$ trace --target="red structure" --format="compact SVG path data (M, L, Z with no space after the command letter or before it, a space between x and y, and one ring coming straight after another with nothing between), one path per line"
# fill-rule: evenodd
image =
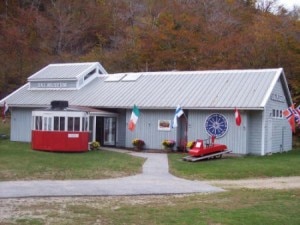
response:
M214 143L215 139L215 137L211 137L211 141L210 143L204 144L204 141L202 140L197 139L192 149L188 152L190 156L196 157L200 157L212 154L217 153L223 152L227 150L227 146L223 144L216 144Z
M43 110L33 111L32 114L33 119L32 134L32 149L36 150L56 152L84 152L89 150L88 141L89 143L89 135L90 133L88 129L89 115L87 112L78 110L73 108L68 108L68 102L62 101L51 101L51 107Z

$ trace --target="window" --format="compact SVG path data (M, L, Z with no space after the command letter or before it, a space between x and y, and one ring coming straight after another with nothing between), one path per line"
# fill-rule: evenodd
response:
M68 117L68 131L80 131L80 117Z
M65 117L59 117L55 116L54 119L54 130L57 131L64 131L65 129Z
M42 116L36 116L35 119L35 130L42 130Z
M43 130L47 131L51 131L52 129L52 117L43 117Z
M96 71L96 69L93 69L93 70L84 76L84 80L86 80L93 75Z
M82 120L83 118L83 122L81 123L83 123L82 127L82 131L87 131L88 129L88 117L83 117Z
M272 111L272 117L275 118L282 118L283 117L282 110L274 109Z

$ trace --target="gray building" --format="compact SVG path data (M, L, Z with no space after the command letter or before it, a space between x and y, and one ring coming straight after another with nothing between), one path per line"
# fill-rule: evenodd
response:
M250 154L263 155L292 149L292 134L288 122L282 115L282 111L292 104L292 101L283 69L222 70L210 71L181 71L128 73L108 74L99 62L86 63L51 64L30 76L26 84L5 98L1 100L0 105L5 101L9 104L11 115L11 141L31 142L32 111L48 107L53 100L59 100L68 101L70 106L88 107L89 118L90 140L99 140L102 145L129 148L133 146L131 142L135 137L145 140L145 149L162 149L162 140L167 139L174 139L178 146L182 146L188 141L199 139L206 139L211 135L217 136L216 142L226 144L230 150L237 154ZM127 129L134 103L139 108L140 112L136 128L133 132ZM177 128L172 128L172 123L177 105L180 105L185 113L178 120ZM242 116L242 124L238 127L235 122L234 111L236 107Z

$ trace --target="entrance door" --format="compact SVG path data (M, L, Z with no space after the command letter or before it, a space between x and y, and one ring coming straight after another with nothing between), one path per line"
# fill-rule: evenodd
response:
M115 146L116 144L116 118L114 117L97 117L96 120L96 141L99 141L101 145L106 146Z
M186 115L182 115L179 119L178 127L177 132L177 144L180 150L184 151L186 149L187 139L187 131L188 127Z

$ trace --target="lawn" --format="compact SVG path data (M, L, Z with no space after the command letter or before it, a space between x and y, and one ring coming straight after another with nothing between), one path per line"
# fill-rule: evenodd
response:
M230 157L225 155L222 159L201 161L197 162L191 162L183 161L182 158L186 154L170 154L169 157L170 170L172 174L189 179L197 179L201 180L206 179L234 179L257 178L291 176L300 176L300 149L296 149L289 152L279 153L267 156L254 156Z
M280 225L285 224L292 225L296 225L300 224L300 190L284 190L280 191L270 190L256 190L243 189L212 194L177 195L155 196L126 196L104 197L88 197L76 198L72 197L64 198L36 198L14 199L4 199L0 201L0 212L5 212L5 215L0 216L0 224L15 224L22 225L33 224L37 225L48 224L70 224L74 225L89 224L104 224L125 225L133 224L156 225L168 224L181 225L187 225L191 224L208 225L216 224L223 225L251 225L255 224L272 225Z
M134 157L127 154L100 150L83 153L59 153L43 152L31 150L30 144L26 143L12 142L8 140L0 140L0 181L9 180L22 180L45 179L55 179L59 180L68 179L101 179L125 176L140 173L145 159Z
M176 224L180 225L189 224L209 225L214 224L231 225L250 224L279 225L283 224L296 225L300 224L300 189L282 190L253 190L245 188L241 189L229 189L225 192L210 194L139 196L83 197L0 199L0 224L36 225L45 224L113 224L117 225L136 224L154 225L165 224ZM102 179L110 177L125 176L140 172L144 160L130 155L102 150L83 153L68 154L33 151L28 143L20 143L0 139L0 181L9 180L54 179ZM220 160L210 160L192 163L181 160L184 154L169 154L170 171L177 176L193 179L232 179L283 176L300 176L300 151L298 147L291 152L262 157L258 156L232 157L225 157Z

